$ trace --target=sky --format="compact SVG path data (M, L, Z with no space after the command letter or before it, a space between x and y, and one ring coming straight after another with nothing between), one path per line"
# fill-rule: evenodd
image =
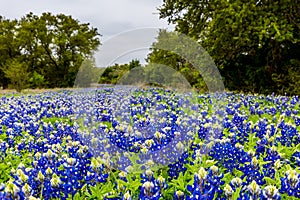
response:
M0 14L6 18L11 19L20 18L30 12L39 15L44 12L50 12L54 14L62 13L68 15L72 15L73 18L77 19L82 23L90 23L93 27L97 28L99 33L102 35L100 39L102 45L97 53L96 57L107 57L107 61L101 63L123 63L130 61L133 58L137 58L143 63L147 53L149 52L146 47L140 48L135 48L139 45L132 44L135 49L131 49L129 44L127 48L127 53L123 53L122 55L112 55L117 53L113 49L122 48L123 43L119 44L113 41L117 41L116 36L119 41L122 35L123 37L124 42L128 41L135 43L132 39L133 35L129 34L121 35L125 32L133 31L137 29L150 28L151 32L153 32L153 28L165 28L169 30L173 30L173 26L168 24L166 20L159 19L157 8L162 4L162 0L40 0L0 0ZM143 46L151 44L150 39L153 43L155 40L155 35L146 33L145 35L135 35L135 37L139 37L148 41ZM105 56L101 54L103 48L106 49ZM126 37L132 38L127 41ZM107 45L111 45L108 49ZM111 52L106 51L111 50Z

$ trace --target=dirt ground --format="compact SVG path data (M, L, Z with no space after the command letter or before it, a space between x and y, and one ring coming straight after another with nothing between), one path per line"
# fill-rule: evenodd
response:
M59 91L68 90L72 90L75 88L54 88L50 89L25 89L21 91L23 92L19 93L15 91L17 90L11 89L0 89L0 95L9 94L29 94L48 92L53 91L57 91L55 92Z

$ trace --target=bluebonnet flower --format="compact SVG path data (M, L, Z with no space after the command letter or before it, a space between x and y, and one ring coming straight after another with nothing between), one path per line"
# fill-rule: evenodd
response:
M185 96L175 94L170 91L152 89L146 90L122 90L110 88L95 92L71 95L67 93L49 93L27 97L1 97L0 106L0 135L5 134L0 143L0 160L4 159L8 155L20 156L21 160L24 152L30 152L33 156L27 156L32 162L28 165L19 165L11 174L12 179L0 188L0 199L19 198L19 199L38 198L42 190L44 199L61 198L65 199L69 194L74 195L86 182L87 190L91 186L107 181L108 176L107 171L117 166L105 153L113 154L118 158L117 149L136 153L145 160L152 159L154 163L168 164L169 177L155 177L154 173L149 171L141 176L140 199L154 199L163 198L162 193L168 186L167 181L177 177L180 172L188 173L184 165L199 163L203 153L209 153L208 157L217 161L216 166L205 169L205 176L200 177L199 172L194 175L195 182L187 188L192 194L187 196L179 191L174 193L174 199L209 199L216 195L218 199L229 198L236 189L242 187L239 199L280 199L280 194L274 186L265 186L264 177L275 178L275 172L288 163L293 167L299 167L299 152L294 152L292 156L284 160L276 149L278 145L290 147L294 147L300 143L298 127L300 123L298 115L299 97L294 97L233 94L228 93L224 94L226 100L225 109L216 111L216 116L211 116L212 95L197 95L200 105L195 105ZM299 175L295 172L289 171L285 177L281 177L281 193L296 197L299 193ZM223 187L222 176L217 167L222 166L223 173L230 173L238 170L244 173ZM192 143L189 150L184 148L188 146L182 141L188 141L194 133L201 142ZM68 122L57 121L53 122L48 121L48 117L65 118L71 118ZM174 146L176 150L176 158L172 160L174 154L163 149L168 145ZM115 199L132 199L131 194L128 190L125 194L121 193ZM254 140L258 140L254 148L249 148L249 135ZM170 159L165 161L159 158L158 150ZM216 133L212 143L207 142L212 133ZM216 128L216 124L222 124L227 131ZM131 162L127 160L120 164L126 168ZM119 179L127 181L125 174L120 174ZM190 117L186 112L187 106L193 113ZM258 163L262 160L267 163L263 165ZM147 166L151 164L139 161ZM229 138L224 138L226 132Z
M154 185L157 190L159 190L160 194L162 194L163 190L167 188L168 188L168 184L166 182L165 178L164 178L161 176L159 176L156 180L155 178Z
M142 183L149 181L152 182L154 181L154 175L153 177L154 174L152 170L151 169L147 169L142 175L141 173Z
M188 185L187 189L192 195L187 197L187 199L193 200L202 199L213 199L216 194L219 197L222 192L220 186L224 184L224 181L220 180L222 179L224 175L223 174L219 174L219 170L217 166L212 166L207 172L202 166L197 173L194 174L194 182L192 186Z
M232 195L234 191L230 185L226 184L224 188L224 191L225 195L228 199L232 198Z
M266 186L263 191L263 195L262 199L265 200L280 200L281 198L280 194L279 194L278 190L275 186L269 185L270 186Z
M131 196L128 190L124 195L123 194L122 200L132 200Z
M169 169L168 171L169 177L170 179L175 178L177 178L178 177L180 172L184 172L183 173L187 170L185 166L183 165L189 162L188 161L186 158L188 157L188 152L183 153L180 157L179 157L177 161L168 165Z
M299 198L300 198L300 174L299 174L294 170L291 169L286 172L286 176L283 178L281 178L281 185L280 192L283 193L288 193L289 196L293 196Z
M174 194L174 199L177 200L184 200L184 193L183 192L179 190L180 191L175 191Z
M216 160L230 171L234 169L240 169L240 163L244 163L248 161L250 159L246 152L243 149L241 145L232 145L229 139L224 139L226 140L216 140L216 142L213 147L209 153L209 154L212 158Z
M294 153L293 154L291 157L291 161L294 162L295 162L295 163L299 168L300 166L300 152L298 151L297 151Z
M273 146L267 150L267 155L264 159L264 161L270 162L267 164L263 165L264 169L264 174L269 177L274 178L275 174L275 162L280 161L280 157L281 158L278 152L277 153L277 148L274 146Z
M262 185L266 183L266 181L264 179L264 175L260 172L260 168L259 163L256 157L253 157L250 164L248 164L241 168L241 171L244 172L244 173L241 178L244 179L242 178L246 177L246 182L248 185L251 181L254 185L253 181L255 181L255 185L256 184Z
M252 181L247 187L244 192L240 195L240 198L243 200L257 200L261 199L262 192L260 186L255 182L257 181Z
M143 200L158 200L160 197L160 192L158 191L156 191L155 187L153 182L147 181L143 183L141 188L140 195L140 199Z

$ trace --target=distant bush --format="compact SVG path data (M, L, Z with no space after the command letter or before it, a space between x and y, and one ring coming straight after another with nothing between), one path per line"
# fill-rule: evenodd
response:
M10 79L11 82L10 87L14 89L16 89L17 92L21 92L21 91L29 86L28 83L29 78L30 74L28 71L28 68L26 64L15 59L11 59L13 60L9 60L5 66L1 68L4 73L6 78Z
M34 71L30 79L29 80L31 89L32 88L43 88L46 84L46 82L44 76L40 74L35 71Z

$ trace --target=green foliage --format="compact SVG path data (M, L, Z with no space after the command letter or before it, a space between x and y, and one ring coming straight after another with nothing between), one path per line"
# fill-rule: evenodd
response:
M133 60L129 63L123 64L116 64L112 66L107 67L102 74L99 81L100 84L117 84L121 83L119 81L123 79L124 81L124 77L126 74L127 73L135 68L138 68L142 66L138 60Z
M44 76L40 74L35 71L34 71L30 79L29 80L31 89L32 88L43 88L47 83L46 84Z
M207 92L207 87L203 79L199 70L194 66L183 58L178 55L174 52L163 50L159 48L154 48L159 44L165 42L165 40L170 43L176 43L177 38L175 34L172 38L166 30L160 30L158 35L157 40L152 46L152 52L148 56L147 60L150 64L145 67L148 67L147 74L154 78L156 80L158 75L160 75L160 69L155 69L160 67L162 71L165 71L167 66L175 71L168 70L168 73L163 73L163 79L167 79L167 81L161 81L164 82L171 82L172 86L180 85L178 79L183 79L192 86L196 88L201 92ZM190 50L189 54L192 55L194 54L190 48L184 48L185 51ZM177 49L182 48L179 43Z
M26 167L30 166L32 159L29 152L26 151L22 152L22 156L18 155L16 155L12 152L9 152L7 149L7 151L3 153L4 152L0 151L0 161L1 159L0 168L0 183L4 183L8 181L11 177L11 171L12 169L16 169L20 163L24 164L25 168Z
M92 83L97 83L100 78L101 74L103 74L103 73L105 69L103 68L97 68L93 59L85 59L82 63L80 68L79 69L75 83L76 86L79 87L87 87L91 86Z
M142 66L141 65L139 60L135 59L134 59L130 61L128 65L129 65L129 70L132 70L134 68Z
M56 117L53 117L49 118L43 118L43 119L42 121L47 123L51 123L53 125L57 122L68 123L66 124L73 125L73 123L71 119L66 117L59 117L61 118Z
M298 88L300 87L300 60L295 59L291 59L288 63L287 66L288 66L286 74L278 74L274 73L272 77L277 86L277 88L280 92L282 94L293 94L300 95L300 92Z
M177 179L173 179L169 185L174 191L178 191L178 190L182 191L186 193L188 193L187 186L191 179L191 176L187 173L183 173L181 171Z
M6 20L0 17L0 66L4 67L8 60L17 59L21 62L25 62L27 66L28 71L32 73L31 82L31 87L69 87L73 86L76 75L83 60L89 57L97 49L100 44L99 35L96 28L91 28L89 23L81 23L77 20L63 14L53 15L50 13L44 13L40 16L30 13L18 20ZM12 81L9 77L2 78L3 70L0 70L0 83L4 88Z
M176 25L175 29L180 32L185 34L198 41L208 52L212 57L219 68L224 80L226 87L231 90L235 90L259 93L269 93L276 92L282 94L299 94L299 91L294 89L299 83L299 64L295 68L295 63L299 63L300 28L300 13L299 15L300 4L292 0L277 1L277 2L251 0L246 2L241 0L235 1L228 1L224 0L210 1L168 0L164 0L162 5L159 9L161 18L166 18L171 23ZM159 53L153 52L150 58L158 55ZM167 56L170 53L159 52ZM170 60L168 63L175 62Z
M14 34L16 30L17 20L12 20L12 21L4 19L1 15L0 17L0 45L0 67L2 67L6 65L7 61L16 57L21 53L17 50L18 46ZM0 69L0 84L3 88L7 88L9 83L9 78L6 77L2 69Z
M129 171L126 176L127 182L124 181L118 178L117 178L120 171L115 169L109 171L109 176L108 180L104 183L98 183L94 186L86 187L86 186L81 189L81 190L77 192L73 199L104 199L104 197L109 198L119 197L120 193L124 194L128 191L130 191L131 197L134 199L138 199L139 192L139 188L141 185L141 179L140 175L143 173L142 166L143 165L136 163L139 159L139 157L135 154L129 154L128 157L130 160L132 164L132 170ZM70 199L72 199L71 196Z
M5 67L2 67L2 71L4 72L6 78L10 79L11 85L12 88L16 89L17 92L21 92L21 90L26 88L28 85L29 78L29 74L26 64L15 59L8 61Z
M91 193L90 195L90 193L86 193L90 200L91 199L104 199L105 195L106 197L108 193L112 191L112 188L114 188L114 184L111 182L105 182L107 183L99 184L98 184L95 186L90 187ZM111 194L110 196L112 196Z
M242 188L242 186L236 189L236 190L232 195L232 200L237 200L240 196L240 192Z

